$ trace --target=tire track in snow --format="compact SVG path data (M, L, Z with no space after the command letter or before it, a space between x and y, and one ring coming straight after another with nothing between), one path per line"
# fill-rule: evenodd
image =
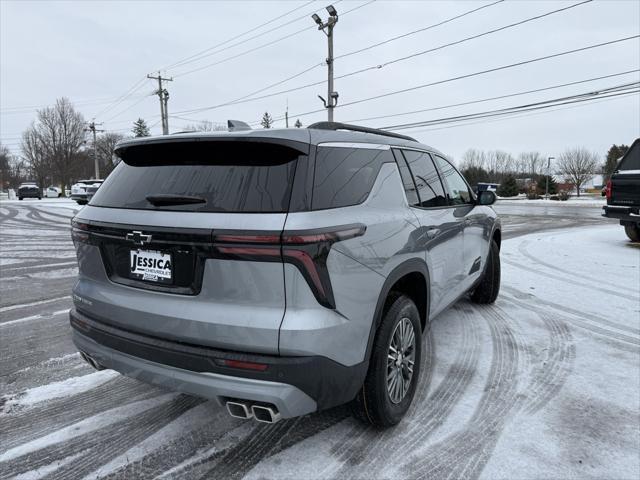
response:
M71 479L75 480L94 471L97 467L105 464L133 446L202 401L193 397L182 395L174 396L170 394L159 397L159 404L141 412L108 424L104 427L52 444L36 451L27 456L22 456L7 463L6 467L2 469L2 475L10 476L37 469L50 464L52 460L65 458L69 451L85 450L85 454L55 471L55 479ZM167 401L163 401L163 397L171 397Z
M638 353L640 350L640 339L627 335L618 333L608 329L588 322L579 318L573 318L564 314L565 309L559 308L554 313L558 318L567 323L595 335L598 338L614 348L633 353ZM539 307L531 305L513 296L509 296L508 300L512 303L520 307L535 313L539 313ZM537 303L551 307L555 309L554 305L536 298ZM584 315L581 315L584 319L589 318Z
M2 209L6 209L9 213L4 213L0 210L0 223L2 223L17 216L19 212L19 210L14 208L6 207L2 207Z
M518 251L525 257L532 262L547 268L553 272L560 272L580 280L595 283L597 288L601 288L602 283L595 280L591 280L591 278L579 275L571 271L546 262L542 260L530 253L526 246L532 243L528 240L523 240L518 246ZM620 285L614 285L616 289L625 291L631 294L638 293L634 290Z
M122 405L158 396L164 391L125 377L118 377L86 392L69 397L52 400L46 403L15 414L5 414L0 416L5 430L12 433L4 439L2 443L3 450L15 447L36 438L41 437L82 420L108 410L117 405Z
M479 357L480 345L478 332L471 317L459 306L452 307L461 317L461 343L458 349L458 354L441 382L425 400L415 403L414 413L390 431L383 432L370 428L364 438L357 447L352 449L340 458L345 464L334 476L338 478L360 476L365 472L365 476L377 477L386 466L397 461L399 451L408 451L424 442L439 428L444 424L453 409L467 389L475 373Z
M226 454L220 457L215 466L199 478L205 479L214 478L224 478L225 480L240 479L263 459L274 455L305 439L310 437L342 421L350 415L346 406L341 406L314 414L287 420L283 420L273 425L257 424L252 433L247 439L230 448Z
M421 458L414 454L403 468L403 473L410 478L476 478L488 460L506 422L509 413L515 405L518 398L518 373L522 360L520 356L524 348L516 341L516 337L507 320L492 307L483 307L482 311L490 329L493 353L491 366L485 385L485 390L471 419L462 430L445 438L430 448L426 456Z
M556 275L547 271L542 271L512 260L502 259L503 262L519 269L542 276L555 279L572 285L598 291L599 293L603 292L627 300L635 301L638 298L616 291L605 288L601 285L598 286L572 280Z

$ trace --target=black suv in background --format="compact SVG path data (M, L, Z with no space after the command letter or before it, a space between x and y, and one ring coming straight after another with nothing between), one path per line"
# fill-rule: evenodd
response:
M603 216L620 220L620 224L624 227L627 235L633 242L640 242L640 139L636 139L627 152L621 159L616 169L607 184L606 193L607 205L603 207Z
M23 200L23 198L36 198L40 200L42 196L41 188L34 182L26 182L19 185L17 195L19 200Z

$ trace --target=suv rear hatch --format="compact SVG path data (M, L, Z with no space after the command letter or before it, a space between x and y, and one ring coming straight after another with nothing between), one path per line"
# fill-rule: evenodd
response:
M607 204L614 206L640 207L640 139L636 139L620 162L611 178L607 194Z
M308 155L309 144L278 139L221 137L216 139L206 138L166 140L140 144L125 144L116 151L122 161L98 190L88 206L74 219L73 235L78 251L80 278L74 290L77 309L95 319L147 335L193 344L260 353L277 353L279 328L285 311L284 275L280 249L276 249L268 261L252 261L251 241L237 240L256 238L278 241L288 212L297 164ZM233 243L235 250L224 247L227 242Z

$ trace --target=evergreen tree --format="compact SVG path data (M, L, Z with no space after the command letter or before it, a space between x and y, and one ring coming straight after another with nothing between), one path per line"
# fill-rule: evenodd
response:
M140 118L138 120L134 122L134 126L133 127L132 132L134 135L134 137L145 137L150 136L150 131L144 119Z
M519 188L516 180L513 175L507 175L504 179L500 185L497 190L497 195L501 197L510 197L517 196L519 192Z
M301 119L297 119L295 123L295 127L297 128L301 128L303 125L301 121L299 120Z
M629 150L629 146L625 145L614 145L608 150L605 163L603 167L604 181L606 182L610 177L614 171L617 165L618 160Z
M269 129L273 124L273 119L269 113L265 112L260 123L264 127L262 128Z
M475 187L478 183L485 182L489 182L490 178L489 174L484 168L476 166L469 166L461 170L462 175L467 179L471 186Z
M536 190L538 195L545 195L547 177L548 179L548 194L552 195L557 193L557 184L552 175L548 175L550 176L544 175L540 175L537 179Z

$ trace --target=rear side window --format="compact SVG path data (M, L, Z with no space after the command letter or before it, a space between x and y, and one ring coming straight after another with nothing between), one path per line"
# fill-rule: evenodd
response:
M419 206L420 203L413 177L408 167L405 159L401 151L394 149L394 153L404 187L407 200L410 206Z
M619 166L618 170L622 171L627 170L640 170L640 141L636 140L632 145L630 149L623 158Z
M409 166L415 182L419 197L419 202L418 206L427 208L432 207L446 206L447 204L444 189L437 171L429 154L422 152L407 150L403 150L402 152Z
M376 179L382 164L394 161L390 150L377 149L318 146L316 156L312 203L312 210L344 207L359 204L366 200Z
M460 205L472 203L472 197L468 186L465 180L449 162L440 157L436 156L435 158L447 188L450 202L451 205Z
M287 212L296 164L301 152L282 145L255 142L205 141L191 141L138 145L123 148L118 152L122 160L93 197L90 205L103 207L158 210L245 213L274 213ZM146 196L169 195L204 198L204 203L155 206L146 199Z

